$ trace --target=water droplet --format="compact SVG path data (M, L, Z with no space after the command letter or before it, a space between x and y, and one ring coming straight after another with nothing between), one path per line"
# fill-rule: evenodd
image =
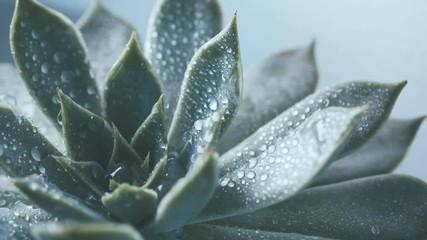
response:
M72 81L72 80L75 76L75 73L69 70L66 70L62 71L62 72L60 76L62 82L66 83Z
M104 126L104 121L97 119L93 116L91 116L89 120L88 125L89 129L93 131L97 131L101 130Z
M88 86L90 87L87 87L87 93L90 95L94 95L96 93L96 89L92 86Z
M244 177L245 175L244 171L238 171L237 173L237 177L240 179Z
M60 63L66 58L66 54L63 52L56 52L55 54L54 52L53 58L56 63Z
M0 199L0 207L1 207L5 206L7 202L6 201L5 199Z
M268 174L266 173L262 173L260 176L260 180L263 181L267 180L268 176Z
M58 94L57 96L56 94L52 96L52 103L57 104L61 103L59 101L59 99Z
M218 104L217 100L213 98L213 100L212 98L209 102L209 108L214 111L217 110L218 106Z
M232 181L230 181L227 186L231 188L233 188L235 185L236 184Z
M289 148L285 147L281 150L282 155L283 154L285 154L289 153Z
M36 82L40 81L40 75L36 73L36 75L35 73L32 77L32 81Z
M63 111L59 111L58 116L57 114L57 119L56 119L59 125L62 126L63 125L62 112Z
M37 39L41 38L40 37L40 32L38 30L34 29L31 31L31 34L32 38Z
M197 120L194 124L195 129L198 131L200 131L202 128L202 124L203 126L202 120Z
M32 158L36 161L40 161L42 156L40 155L42 155L40 150L38 146L33 147L30 151L30 154Z
M379 226L375 225L372 225L371 228L371 232L375 235L379 235L380 233L380 231Z
M253 158L249 159L248 167L250 168L254 168L257 164L257 159L256 158Z
M43 166L39 165L38 168L38 169L40 173L41 174L45 174L46 170Z
M253 171L249 171L247 174L247 178L250 179L254 179L256 175L257 174Z
M221 179L220 182L220 186L224 187L225 186L230 182L230 178L226 177L225 177Z
M42 73L47 74L48 74L51 68L51 65L48 63L44 63L41 65L41 69Z

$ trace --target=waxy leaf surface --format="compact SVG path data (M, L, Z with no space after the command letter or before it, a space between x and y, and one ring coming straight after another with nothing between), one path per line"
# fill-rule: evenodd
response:
M11 26L11 46L13 55L22 77L29 90L30 93L37 101L41 105L42 109L59 130L61 127L57 120L57 116L60 110L60 105L57 94L57 88L61 89L67 94L75 99L80 104L98 114L102 113L99 98L98 90L87 59L85 47L79 32L75 28L73 24L68 18L57 12L47 8L34 0L18 0Z

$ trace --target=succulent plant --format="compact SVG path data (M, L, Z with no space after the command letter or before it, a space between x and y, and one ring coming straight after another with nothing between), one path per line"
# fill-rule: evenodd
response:
M425 239L427 235L427 185L422 181L406 175L388 174L400 163L424 117L407 120L387 119L395 101L406 82L391 84L362 81L349 82L314 93L317 82L317 72L314 56L314 42L307 47L283 52L271 56L253 67L243 81L236 17L222 30L220 7L216 0L159 0L153 11L147 32L144 55L132 26L96 3L75 25L63 15L42 5L34 0L17 0L10 32L12 51L18 71L9 64L0 64L1 101L0 108L0 165L6 175L0 179L0 239L339 239ZM19 74L40 110L31 107L32 99L22 91ZM53 126L48 125L42 113L50 120Z

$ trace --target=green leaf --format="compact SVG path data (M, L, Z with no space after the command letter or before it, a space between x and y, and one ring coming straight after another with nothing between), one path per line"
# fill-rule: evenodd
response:
M224 152L237 144L246 138L254 132L260 127L314 91L318 81L318 75L314 55L314 42L305 48L296 49L280 52L268 57L256 65L252 67L244 79L243 98L240 104L239 109L235 118L221 140L219 140L218 147L219 152Z
M218 168L217 161L218 155L214 152L208 151L199 157L184 178L180 179L170 190L159 203L154 223L157 231L165 232L177 229L184 225L198 214L208 202L212 196L217 186L218 176Z
M60 110L60 106L56 90L58 87L71 96L80 104L100 115L101 111L98 92L94 78L91 75L89 63L87 62L85 48L79 32L75 28L72 22L67 18L61 14L48 8L33 0L18 0L16 6L15 13L12 21L10 34L12 52L16 63L31 95L35 98L51 121L60 129L61 127L57 120L57 116Z
M398 240L405 239L421 240L427 238L427 206L426 202L427 196L427 186L425 182L408 176L400 175L382 175L313 188L302 191L290 199L265 209L249 214L225 219L211 223L235 227L239 227L262 230L263 231L290 232L339 239L353 240L370 239Z
M87 207L82 200L72 195L66 193L60 190L52 184L46 182L41 176L32 175L15 181L16 187L29 198L31 202L50 213L54 216L63 219L71 219L85 221L106 221L106 217L95 211Z
M205 119L217 114L222 109L226 109L219 130L220 134L229 125L236 112L242 89L242 78L240 52L239 50L236 15L229 25L221 32L202 47L194 56L190 63L185 75L176 111L173 119L168 137L168 155L175 155L181 151L189 138L193 127L198 120Z
M96 161L106 170L113 148L113 141L112 130L109 124L101 117L80 106L60 90L58 92L61 105L62 122L63 134L65 143L68 153L72 160L77 161Z
M136 38L136 34L134 31L124 51L111 70L108 75L104 94L105 106L105 111L107 116L120 130L126 140L130 140L134 133L147 117L150 113L153 106L157 101L162 93L162 86L147 60L142 54Z
M75 239L84 240L118 240L116 239L125 240L143 240L140 234L133 228L128 225L124 224L104 223L67 223L63 224L55 223L44 225L38 225L33 229L32 234L37 240L77 240Z
M157 193L153 190L131 186L127 184L120 184L112 193L108 193L102 197L102 202L103 204L113 216L124 222L129 222L133 224L139 224L146 220L154 214L157 206Z
M181 88L181 84L184 78L184 74L188 64L196 51L196 50L221 31L222 23L222 17L219 3L215 0L160 0L153 9L148 26L145 47L146 56L147 56L161 80L165 89L165 98L167 126L169 126L171 120L175 109L179 94L177 90Z
M319 237L309 236L292 233L273 232L233 227L211 225L209 224L196 224L194 225L186 226L178 233L177 239L188 240L193 240L206 239L206 236L209 236L209 239L225 239L240 240L257 239L280 240L330 240L329 238L325 238Z
M30 239L30 229L31 225L40 222L44 222L54 219L44 211L31 205L30 201L17 190L11 181L12 180L0 175L0 239Z
M127 142L120 133L118 129L113 124L113 128L114 144L113 151L111 155L108 168L111 176L116 182L121 183L127 182L133 185L141 186L143 182L148 178L148 168L144 169L143 166L143 161L138 155L135 151Z
M0 167L4 169L7 174L12 177L23 177L34 174L38 174L46 177L48 181L54 184L63 191L70 193L83 198L90 194L84 189L76 185L74 180L57 161L50 156L59 156L63 155L43 137L39 132L37 128L33 127L30 121L26 118L18 114L9 108L0 104L0 137L0 163Z
M165 155L166 143L166 138L165 134L166 132L164 124L164 117L163 94L157 102L153 107L150 114L136 131L131 141L131 145L143 160L150 154L150 169L152 169L160 160Z
M89 58L94 71L98 87L103 88L107 74L122 52L126 45L131 35L134 28L132 25L109 11L103 6L100 1L93 1L92 7L88 8L81 18L77 21L76 25L80 30L87 46Z
M414 119L406 120L389 119L376 135L369 140L366 144L349 155L334 162L320 173L316 178L312 185L321 185L339 182L357 178L388 173L392 171L400 163L415 137L416 133L424 118L424 117Z
M220 175L220 184L210 202L198 217L197 221L201 221L220 218L250 212L267 207L280 202L292 196L309 183L316 174L331 161L346 142L351 132L361 120L363 108L348 109L346 108L332 107L318 111L308 118L301 122L297 128L291 130L287 129L286 112L276 118L268 124L261 128L249 138L224 155L219 159Z
M86 162L76 162L64 157L55 157L54 155L55 160L65 169L66 169L69 174L73 176L74 179L78 182L80 186L85 186L87 189L89 191L96 195L99 199L108 189L108 182L105 176L105 172L101 166L96 162L92 161Z

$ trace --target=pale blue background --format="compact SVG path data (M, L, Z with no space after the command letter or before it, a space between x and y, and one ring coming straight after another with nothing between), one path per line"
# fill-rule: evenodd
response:
M407 79L409 83L401 94L392 115L396 117L409 118L427 114L427 1L419 0L406 1L400 0L357 0L352 1L334 0L321 1L307 0L228 0L222 0L225 21L230 20L236 10L237 12L241 47L244 67L248 66L259 59L279 50L307 45L313 39L317 40L316 56L320 73L320 88L347 80L370 80L395 82ZM144 36L148 17L155 0L131 1L104 0L105 4L114 12L133 23L141 36ZM427 181L427 124L424 122L404 163L398 168L397 172L409 173ZM13 5L13 0L0 0L0 57L2 61L9 56L5 48L9 22L8 5ZM89 2L85 0L62 1L44 0L51 6L60 10L67 9L67 15L75 19Z

